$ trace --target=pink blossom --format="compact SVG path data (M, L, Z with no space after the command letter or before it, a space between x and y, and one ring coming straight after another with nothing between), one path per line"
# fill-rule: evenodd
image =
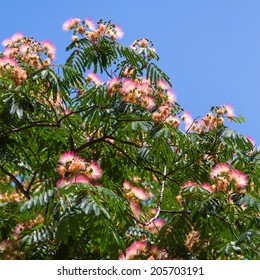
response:
M91 19L90 18L86 19L85 23L86 21L86 26L92 31L96 29L96 27L94 21Z
M30 49L31 51L31 47L26 44L22 44L19 48L19 51L22 56L26 54Z
M59 162L59 164L65 165L70 162L74 161L76 159L80 159L80 157L73 151L68 151L70 152L66 152L62 154L58 162Z
M189 112L185 112L182 117L183 120L185 124L185 130L188 130L193 123L194 122L193 118L192 118L190 113Z
M162 89L163 90L169 90L170 88L169 84L165 81L161 79L159 79L157 84L158 88Z
M2 41L2 45L6 47L12 44L12 38L7 38Z
M69 181L70 184L77 183L84 183L89 184L90 182L89 178L86 175L82 174L77 174L73 176Z
M131 79L127 79L123 82L122 93L125 94L126 94L130 92L133 92L137 87L138 86L136 82Z
M233 119L234 117L235 116L233 107L229 104L225 104L227 105L224 105L224 108L227 114L227 116L229 119Z
M56 184L56 188L60 188L66 186L68 183L64 177L60 179L59 179Z
M121 28L121 27L116 25L115 28L115 32L116 38L122 39L124 35L124 33Z
M96 180L100 179L100 178L102 175L102 170L98 162L93 161L92 160L90 164L88 168L87 166L86 175L91 179Z
M174 94L172 90L167 90L166 97L166 101L171 103L175 103L177 99L176 100L176 95Z
M19 41L23 38L23 34L20 32L15 33L11 38L13 44L14 43L15 43Z
M14 67L18 65L18 64L14 59L7 57L3 57L1 58L0 59L0 67L2 67L8 65L12 66Z
M127 181L124 181L123 186L124 190L129 191L131 190L132 186L129 181L125 180Z
M43 46L47 52L50 52L55 53L56 49L56 48L52 42L48 40L46 40L43 42Z
M115 77L111 79L106 83L106 84L108 92L109 93L114 92L116 87L120 84L121 81L119 77Z
M135 217L139 218L141 215L141 211L139 203L136 201L134 201L130 199L128 199L130 206L130 208Z
M68 31L74 28L81 20L78 18L71 18L69 19L63 23L62 29L65 31Z
M242 172L235 169L231 169L228 174L229 174L230 179L234 181L237 188L239 189L244 188L246 187L248 183L248 179L246 174Z
M13 57L18 51L18 49L17 48L9 47L5 49L3 53L3 56L9 57Z
M209 183L203 183L201 186L201 187L211 193L215 192L214 191Z
M88 76L88 78L92 80L94 82L95 86L99 86L102 82L102 81L97 74L93 73L94 72L89 72L87 76Z
M148 101L146 106L145 107L148 111L152 110L155 106L156 105L155 100L153 97L148 97L147 101Z
M146 227L150 232L154 234L158 233L161 229L166 223L166 221L161 219L157 219L155 220L150 224Z
M132 186L130 192L135 195L135 197L139 199L140 200L146 200L148 198L147 194L142 188L138 187Z
M136 256L141 254L146 248L148 244L148 242L146 241L135 241L126 251L126 255L120 255L119 259L121 260L125 259L127 260L131 260L135 258Z
M193 186L198 186L199 184L193 181L189 181L191 180L184 182L183 186L181 186L181 189L187 188Z
M230 169L230 165L227 163L220 163L218 164L214 167L210 173L210 178L213 178L211 179L218 177L218 176L223 174L224 173L228 173Z

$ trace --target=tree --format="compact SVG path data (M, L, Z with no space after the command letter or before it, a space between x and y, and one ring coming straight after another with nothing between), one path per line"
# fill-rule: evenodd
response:
M227 127L226 121L242 122L243 118L235 116L230 105L214 106L205 117L193 120L176 101L169 78L156 64L159 58L149 39L137 39L129 48L116 41L123 36L122 30L110 22L99 21L96 26L90 18L85 21L75 18L65 22L62 29L73 32L72 43L66 48L69 54L65 65L55 65L55 46L49 41L40 42L17 33L2 42L6 49L0 54L0 147L1 151L0 168L0 256L4 259L215 259L259 259L260 253L260 215L259 183L260 173L260 148L255 146L252 140Z

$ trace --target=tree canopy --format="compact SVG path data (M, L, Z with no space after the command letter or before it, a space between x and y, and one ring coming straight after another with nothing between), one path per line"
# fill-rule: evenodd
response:
M122 45L119 40L124 34L120 27L110 22L86 20L72 18L63 23L63 29L72 32L72 40L66 49L68 57L64 64L55 64L55 46L49 41L40 42L30 37L17 33L3 41L4 49L0 57L0 258L7 259L260 259L260 198L260 147L256 147L253 141L228 127L230 121L239 123L245 120L241 117L237 117L229 104L212 107L206 116L194 119L178 103L169 78L157 64L159 58L151 41L146 38L137 39L131 46Z

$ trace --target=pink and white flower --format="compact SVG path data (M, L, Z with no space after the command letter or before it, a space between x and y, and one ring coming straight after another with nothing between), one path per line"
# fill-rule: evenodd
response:
M99 86L102 82L102 81L98 75L92 72L89 72L87 76L90 80L92 80L95 85L95 86Z
M89 178L93 180L97 180L101 178L102 174L102 170L98 162L94 161L91 161L90 165L86 168L86 174Z
M229 164L227 163L220 163L218 164L214 167L210 173L210 178L214 179L215 178L221 175L226 174L231 170L229 169L231 169Z

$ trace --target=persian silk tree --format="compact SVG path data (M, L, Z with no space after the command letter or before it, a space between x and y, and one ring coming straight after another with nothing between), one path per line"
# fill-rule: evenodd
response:
M138 39L129 47L118 42L124 34L120 27L110 22L99 21L96 25L91 19L72 18L63 23L63 29L72 33L72 41L67 48L68 56L65 65L56 65L55 60L55 46L49 41L40 42L19 32L3 41L3 51L0 56L0 259L256 259L260 259L259 210L260 147L256 147L252 140L227 127L230 121L241 122L242 118L236 117L231 105L213 106L206 116L194 120L178 103L168 76L157 65L158 57L151 41L145 38Z

